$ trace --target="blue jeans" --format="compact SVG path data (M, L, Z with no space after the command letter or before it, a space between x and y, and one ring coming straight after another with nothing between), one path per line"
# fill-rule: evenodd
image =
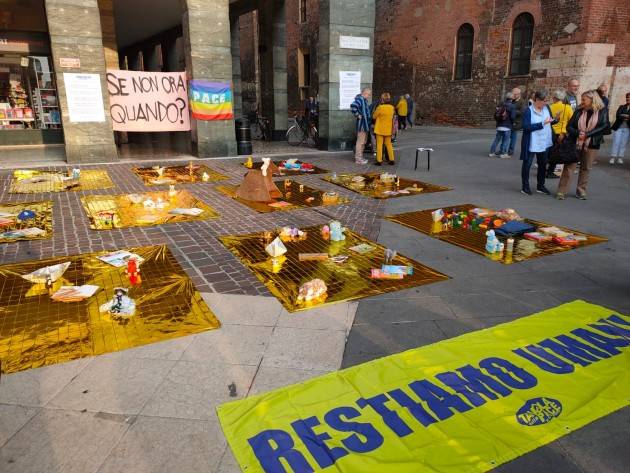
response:
M508 153L509 155L513 155L517 140L519 131L517 130L512 130L511 132Z
M530 170L535 158L538 164L537 173L537 189L541 189L545 187L545 181L547 157L548 153L546 152L535 153L529 152L525 160L522 161L522 168L521 172L522 182L522 189L528 191L530 190L529 179Z
M495 138L491 146L490 151L491 154L495 154L496 149L500 142L500 154L506 154L507 152L510 136L510 131L501 131L497 130Z

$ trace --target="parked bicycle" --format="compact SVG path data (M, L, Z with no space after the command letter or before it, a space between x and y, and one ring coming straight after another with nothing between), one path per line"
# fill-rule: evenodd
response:
M318 141L318 132L316 124L313 120L310 121L304 117L296 114L294 117L296 123L290 127L286 135L288 143L293 146L298 146L304 144L313 147L317 145Z
M249 113L248 118L250 121L252 139L257 140L271 141L272 137L271 128L271 123L269 119L264 117L259 114L258 110Z

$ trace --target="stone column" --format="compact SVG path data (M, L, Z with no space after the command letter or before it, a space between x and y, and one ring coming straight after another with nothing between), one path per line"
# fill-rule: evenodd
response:
M58 89L59 102L62 118L67 160L70 163L105 162L117 160L117 154L109 109L109 101L105 78L106 67L99 9L97 0L83 0L79 2L72 0L45 0L46 11ZM63 72L100 74L101 86L105 112L105 122L70 123ZM59 60L61 58L79 58L80 68L64 69L59 68Z
M361 88L372 86L373 72L373 56L375 13L375 0L321 0L319 6L319 16L318 73L319 79L320 123L320 148L330 150L348 150L352 149L356 134L355 121L349 110L339 110L339 71L361 71ZM340 48L340 35L369 38L369 50Z
M286 13L285 0L274 0L273 9L272 38L273 72L273 102L274 106L273 125L273 140L285 140L288 122L287 72L286 28Z
M230 21L231 45L232 63L233 99L234 97L234 113L236 119L243 115L242 100L242 86L241 75L240 52L240 32L239 17L232 17Z
M188 79L201 79L213 81L232 82L232 70L230 44L229 0L181 0L184 9L183 18L183 33L185 44L186 67ZM200 157L236 156L236 141L234 120L206 121L194 120L192 135L197 144L197 152Z
M159 72L160 68L158 52L156 45L152 45L143 49L142 54L143 52L144 71Z
M259 50L260 60L260 81L262 114L271 120L274 140L285 140L287 125L287 69L285 0L260 0L258 6L258 21L260 46Z

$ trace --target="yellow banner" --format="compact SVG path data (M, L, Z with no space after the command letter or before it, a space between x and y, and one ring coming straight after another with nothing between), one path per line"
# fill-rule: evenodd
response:
M630 318L603 307L580 301L575 301L518 320L377 360L264 394L219 406L218 413L225 435L243 471L273 473L306 473L323 471L373 473L464 472L484 472L556 439L630 403Z

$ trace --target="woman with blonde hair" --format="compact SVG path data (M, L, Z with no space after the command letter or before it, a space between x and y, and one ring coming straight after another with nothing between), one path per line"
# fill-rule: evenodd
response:
M590 170L603 140L604 132L608 129L609 123L605 106L596 89L582 93L580 107L576 110L567 126L567 132L569 139L575 142L579 158L580 165L576 193L576 197L581 200L586 200L586 193ZM572 163L564 166L558 187L557 196L558 200L564 200L571 178L578 163Z
M388 155L388 164L394 165L394 155L392 143L393 125L395 110L393 105L391 105L391 95L386 92L381 95L380 103L376 108L373 115L373 119L375 123L374 128L374 133L376 136L377 166L382 165L383 144L386 147Z

